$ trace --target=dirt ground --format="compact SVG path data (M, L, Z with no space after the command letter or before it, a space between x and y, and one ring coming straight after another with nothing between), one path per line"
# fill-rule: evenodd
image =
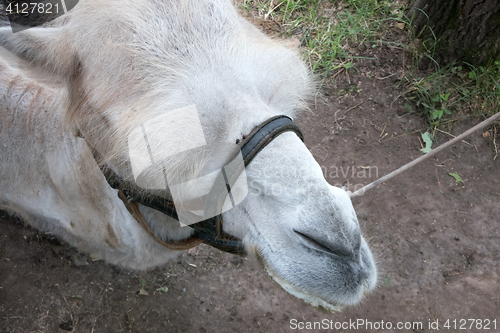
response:
M362 228L377 258L380 276L378 288L359 305L338 314L328 314L310 306L283 291L255 264L246 258L227 254L203 245L181 256L169 265L147 272L129 271L98 261L53 237L33 230L5 214L0 216L0 332L293 332L309 322L321 322L331 328L302 330L308 332L436 332L435 325L443 332L471 331L490 332L500 331L500 158L494 159L494 152L479 132L461 143L353 201ZM306 143L325 172L325 176L331 184L361 187L421 155L419 135L429 127L418 114L408 114L396 84L408 66L407 55L398 49L383 48L359 54L371 58L355 61L356 70L339 73L323 87L324 100L319 98L309 112L303 113L297 120L305 135ZM449 131L455 136L480 121L473 117L465 117ZM450 134L438 133L438 145L450 139ZM448 173L459 173L464 183L457 183ZM404 329L396 330L399 322Z

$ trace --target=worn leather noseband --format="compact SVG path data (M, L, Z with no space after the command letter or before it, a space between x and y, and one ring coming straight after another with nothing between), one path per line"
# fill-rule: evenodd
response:
M303 142L303 136L301 131L289 117L281 115L270 118L252 130L253 131L239 143L232 158L227 162L226 166L231 164L241 152L243 162L228 168L224 167L219 173L218 177L223 178L223 182L215 182L207 197L215 199L209 202L209 206L218 211L212 215L213 217L188 226L195 230L192 236L186 239L175 241L162 239L155 234L149 224L139 211L138 203L161 212L179 221L174 202L162 196L150 194L146 197L140 194L145 190L140 188L134 183L124 180L106 165L102 157L97 150L93 149L94 157L107 181L112 188L119 190L119 196L131 214L148 233L159 243L168 248L176 250L183 250L196 246L202 242L226 252L241 254L246 253L241 240L228 234L223 231L222 206L226 198L231 192L230 190L244 169L255 157L261 150L282 133L289 131L295 132Z

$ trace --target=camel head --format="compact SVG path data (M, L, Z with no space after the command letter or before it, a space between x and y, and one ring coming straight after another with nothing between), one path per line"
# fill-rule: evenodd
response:
M276 115L294 116L305 104L314 89L312 80L296 51L268 38L238 15L229 0L172 0L112 1L82 0L71 12L52 23L51 27L34 28L13 34L6 28L0 29L0 45L17 55L36 75L67 91L66 118L69 132L82 136L105 157L106 163L120 176L142 187L144 196L163 187L163 170L166 177L186 177L191 180L223 166L239 142L261 123ZM224 231L242 240L247 252L254 255L274 281L290 293L314 305L334 311L356 303L376 285L377 273L373 257L363 236L349 196L344 190L330 186L324 178L320 167L296 133L288 132L278 136L257 155L240 176L244 180L245 190L235 207L223 211ZM138 176L131 155L135 136L145 123L149 126L149 142L164 169L147 168ZM148 207L140 207L142 214L162 237L175 239L189 236L194 230ZM201 150L192 150L192 154L182 152L205 145L216 145L222 143L226 145L217 158ZM200 192L209 191L213 178L207 176L193 188Z

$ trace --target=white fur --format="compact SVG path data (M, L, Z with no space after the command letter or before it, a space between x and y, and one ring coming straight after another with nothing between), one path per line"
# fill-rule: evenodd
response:
M287 48L268 38L238 15L229 0L81 0L75 9L47 27L35 28L13 34L8 27L0 28L0 207L20 216L38 228L55 233L83 250L99 254L109 262L137 269L144 269L164 264L177 254L156 244L133 218L103 177L85 140L105 156L107 163L124 178L133 181L126 138L147 120L182 121L183 113L168 113L195 104L207 143L239 141L257 125L275 115L283 114L291 116L304 107L313 89L309 75L296 50ZM224 214L225 231L243 239L249 252L257 254L276 280L299 297L308 297L310 304L354 304L375 285L376 271L372 256L361 235L355 214L347 194L341 190L330 188L313 157L294 133L284 133L261 152L246 170L250 193L240 205ZM181 228L178 222L142 205L140 210L160 236L174 240L185 238L192 233L191 228ZM180 159L166 153L163 158L167 175L194 178L206 167L207 160L194 155ZM289 168L290 174L282 177L283 167ZM195 129L188 126L184 130L187 134Z

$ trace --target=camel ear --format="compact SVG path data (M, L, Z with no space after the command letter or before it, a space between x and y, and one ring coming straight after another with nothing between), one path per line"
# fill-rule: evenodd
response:
M35 67L44 71L58 75L62 75L66 74L71 70L73 61L75 58L75 54L67 40L63 35L61 27L41 28L33 28L19 32L13 33L11 27L0 27L0 47L3 47L29 63Z

